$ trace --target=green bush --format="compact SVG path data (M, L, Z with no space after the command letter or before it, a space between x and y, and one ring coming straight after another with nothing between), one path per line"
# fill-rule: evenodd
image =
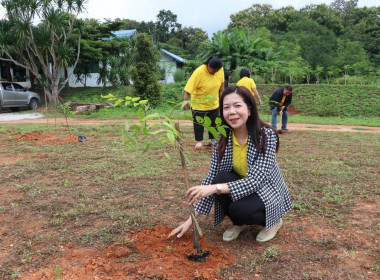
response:
M365 117L375 117L379 116L378 109L378 101L380 97L380 86L340 85L331 85L321 84L317 85L313 84L302 84L300 85L293 85L293 100L291 106L299 113L306 116L321 116L325 117L329 116L352 117L358 116ZM258 85L258 90L263 100L263 106L269 107L269 99L274 90L284 85L269 85Z
M185 81L185 70L181 69L177 69L174 73L174 79L175 83L177 83Z
M163 99L166 103L171 102L173 102L178 103L183 101L184 95L184 88L186 84L185 80L184 82L172 84L164 84L162 88L162 91Z
M346 85L379 85L379 78L377 77L357 76L347 76L346 78L344 77L340 77L335 79L330 82L331 84Z

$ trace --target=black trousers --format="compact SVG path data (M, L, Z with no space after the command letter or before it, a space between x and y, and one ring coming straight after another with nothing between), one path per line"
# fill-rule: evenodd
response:
M266 222L265 215L265 207L263 202L256 192L237 201L233 202L228 194L224 194L216 195L216 200L219 202L227 216L229 217L233 224L238 226L245 225L258 225L265 226ZM239 175L232 171L222 171L217 174L212 183L215 184L232 182L241 179Z
M219 108L216 109L208 111L204 111L192 110L193 124L194 132L196 141L202 141L203 139L204 127L201 125L197 123L196 118L198 116L203 118L206 116L210 118L211 120L211 125L212 127L216 127L215 121L216 119L219 115ZM209 134L209 139L214 139L214 137L209 131L208 136Z

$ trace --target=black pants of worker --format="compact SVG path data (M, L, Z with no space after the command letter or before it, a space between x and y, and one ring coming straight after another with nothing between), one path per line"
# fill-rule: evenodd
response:
M216 119L219 115L219 108L216 109L208 111L206 111L192 110L193 124L194 132L196 141L201 141L203 140L204 126L201 125L197 122L196 117L198 116L203 118L206 116L210 118L211 120L211 125L209 126L216 127L215 121ZM214 137L209 131L208 136L209 134L209 140L214 139Z
M238 226L245 225L258 225L265 226L265 207L263 202L259 196L255 193L233 202L228 194L224 194L216 195L216 200L219 202L227 216L230 218L233 224ZM222 171L217 174L212 183L217 184L232 182L241 179L239 175L232 171Z

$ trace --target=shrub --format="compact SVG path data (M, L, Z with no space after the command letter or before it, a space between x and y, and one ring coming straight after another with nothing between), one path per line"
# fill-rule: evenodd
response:
M174 74L174 79L175 83L179 83L180 82L185 81L185 71L182 69L177 69Z
M179 83L171 84L167 84L163 85L162 93L164 101L167 102L173 102L178 103L182 101L183 101L184 93L184 88L186 84L186 82L181 82Z

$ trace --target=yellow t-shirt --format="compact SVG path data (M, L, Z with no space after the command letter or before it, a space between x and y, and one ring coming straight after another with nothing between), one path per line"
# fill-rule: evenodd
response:
M247 138L242 146L238 143L235 137L234 133L232 133L233 147L233 169L236 173L244 178L246 177L248 171L247 156Z
M280 103L279 104L280 107L283 106L284 103L286 98L286 95L283 95L283 97Z
M213 110L219 107L219 90L221 86L224 81L224 72L223 67L217 72L212 76L207 70L207 65L203 64L196 69L191 76L186 85L184 90L191 94L191 105L192 109L203 111ZM210 96L214 98L213 100L202 100L202 98L207 98L205 97Z
M253 96L255 95L252 89L252 88L256 88L256 85L253 79L246 77L244 77L238 81L237 86L243 86L247 88L251 92Z

